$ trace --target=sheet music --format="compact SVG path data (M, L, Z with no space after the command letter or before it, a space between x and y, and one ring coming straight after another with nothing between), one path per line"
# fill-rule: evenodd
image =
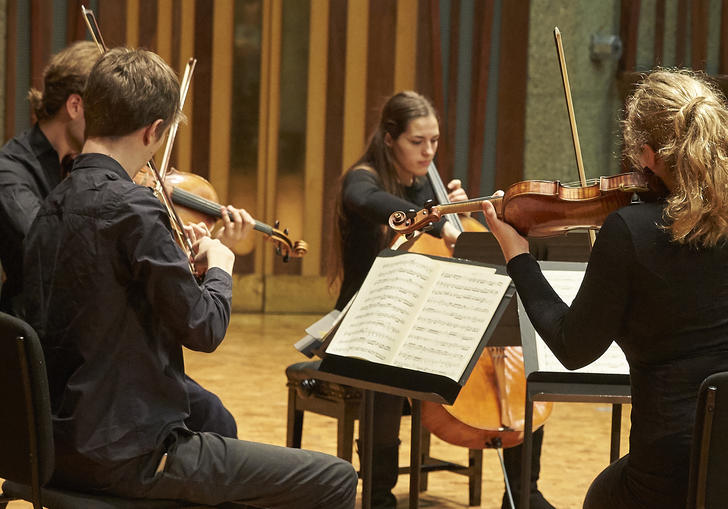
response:
M569 370L563 366L536 331L532 329L535 336L537 347L538 371L558 372L575 371L573 372L594 373L629 374L629 368L624 353L618 345L613 342L600 358L586 366L576 370ZM552 270L544 269L543 274L563 301L570 305L576 295L584 277L584 270Z
M457 381L469 362L497 307L510 282L509 277L496 274L494 269L465 265L457 265L443 269L416 318L411 330L394 357L393 364L401 367L443 375Z
M391 361L396 344L404 332L409 329L416 316L410 311L420 304L429 288L434 282L433 274L437 272L437 262L426 257L413 255L403 255L389 258L380 257L376 259L349 312L332 342L327 349L327 353L361 358L375 362L385 363Z
M458 381L471 359L510 282L510 277L496 273L495 269L461 263L445 262L414 254L377 258L347 316L327 349L327 353L361 358L372 361L445 376Z

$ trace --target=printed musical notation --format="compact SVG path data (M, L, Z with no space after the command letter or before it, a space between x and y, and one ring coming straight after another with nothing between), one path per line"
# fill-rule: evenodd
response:
M458 381L470 361L510 282L509 278L488 267L435 259L416 254L408 253L396 256L377 258L348 313L327 349L327 353L361 358L372 361L445 376Z
M563 366L538 334L534 331L535 337L539 371L558 372L574 371L585 373L600 373L629 374L629 368L626 358L622 350L616 343L612 343L602 356L588 365L576 370L569 370ZM564 302L570 305L576 296L584 276L584 270L543 270L544 276Z

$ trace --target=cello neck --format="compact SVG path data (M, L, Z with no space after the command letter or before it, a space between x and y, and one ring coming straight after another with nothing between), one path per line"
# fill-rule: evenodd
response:
M427 176L433 189L436 200L440 205L442 210L447 214L446 218L459 232L463 232L464 228L460 219L457 215L457 213L462 211L445 212L444 208L450 204L447 191L442 181L434 162L431 162L428 168Z

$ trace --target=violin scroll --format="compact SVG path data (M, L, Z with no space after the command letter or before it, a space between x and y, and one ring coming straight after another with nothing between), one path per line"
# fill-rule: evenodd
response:
M279 221L275 221L274 226L271 227L256 220L255 229L266 234L269 240L275 244L275 248L276 254L282 257L284 263L289 261L289 257L299 258L304 256L308 251L308 245L304 240L291 241L288 235L288 228L281 231L278 229L279 225Z
M389 219L389 225L392 230L409 238L417 231L422 231L439 221L443 216L439 206L430 204L429 208L426 204L422 210L418 211L410 208L407 212L399 211L392 213Z

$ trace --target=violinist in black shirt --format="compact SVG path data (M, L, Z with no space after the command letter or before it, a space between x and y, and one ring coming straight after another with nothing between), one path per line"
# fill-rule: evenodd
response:
M490 228L501 246L509 272L534 327L566 368L577 369L594 361L615 341L624 351L630 367L632 409L629 453L605 469L591 484L584 503L585 509L639 508L682 509L686 503L691 443L698 390L702 381L712 373L728 370L728 111L723 95L701 77L685 71L656 70L646 76L627 103L623 131L625 156L635 167L659 179L667 190L667 196L657 201L627 206L608 216L595 242L581 287L571 306L565 305L544 278L536 261L528 252L528 241L497 217L489 201L483 207Z
M52 57L43 74L43 92L32 88L27 96L37 122L33 126L11 139L0 151L0 239L0 260L6 279L2 286L0 296L0 310L15 315L20 313L20 296L22 288L22 255L25 236L44 198L62 179L62 161L80 152L83 143L84 129L83 101L81 97L89 72L99 55L96 45L89 41L79 41L67 47Z
M23 246L29 229L44 199L61 181L70 168L74 157L81 152L84 141L85 122L83 93L89 73L100 55L98 47L91 41L77 41L53 56L44 70L42 91L31 89L28 98L37 121L33 126L9 141L0 151L0 239L0 260L6 279L0 290L0 310L18 316L22 315L21 303ZM185 423L194 431L212 431L231 438L237 438L237 426L234 418L217 396L199 385L191 377L186 377L188 396L190 400L191 412ZM242 238L243 221L239 211L228 205L228 210L233 216L233 222L226 213L223 217L224 227L218 231L218 238L228 246L232 246Z
M149 188L136 185L132 178L159 148L171 123L179 116L179 82L162 58L148 51L117 48L103 54L92 69L83 96L86 119L86 141L68 177L49 194L28 234L24 261L27 320L38 332L46 355L56 451L55 485L128 497L173 499L212 506L234 501L262 507L354 508L357 476L351 464L325 454L237 440L214 433L194 431L184 423L191 413L181 348L212 352L224 338L231 314L233 254L220 240L211 238L201 228L191 229L195 268L204 275L199 283L190 269L187 256L174 241L167 212ZM244 236L251 231L255 221L241 209Z

